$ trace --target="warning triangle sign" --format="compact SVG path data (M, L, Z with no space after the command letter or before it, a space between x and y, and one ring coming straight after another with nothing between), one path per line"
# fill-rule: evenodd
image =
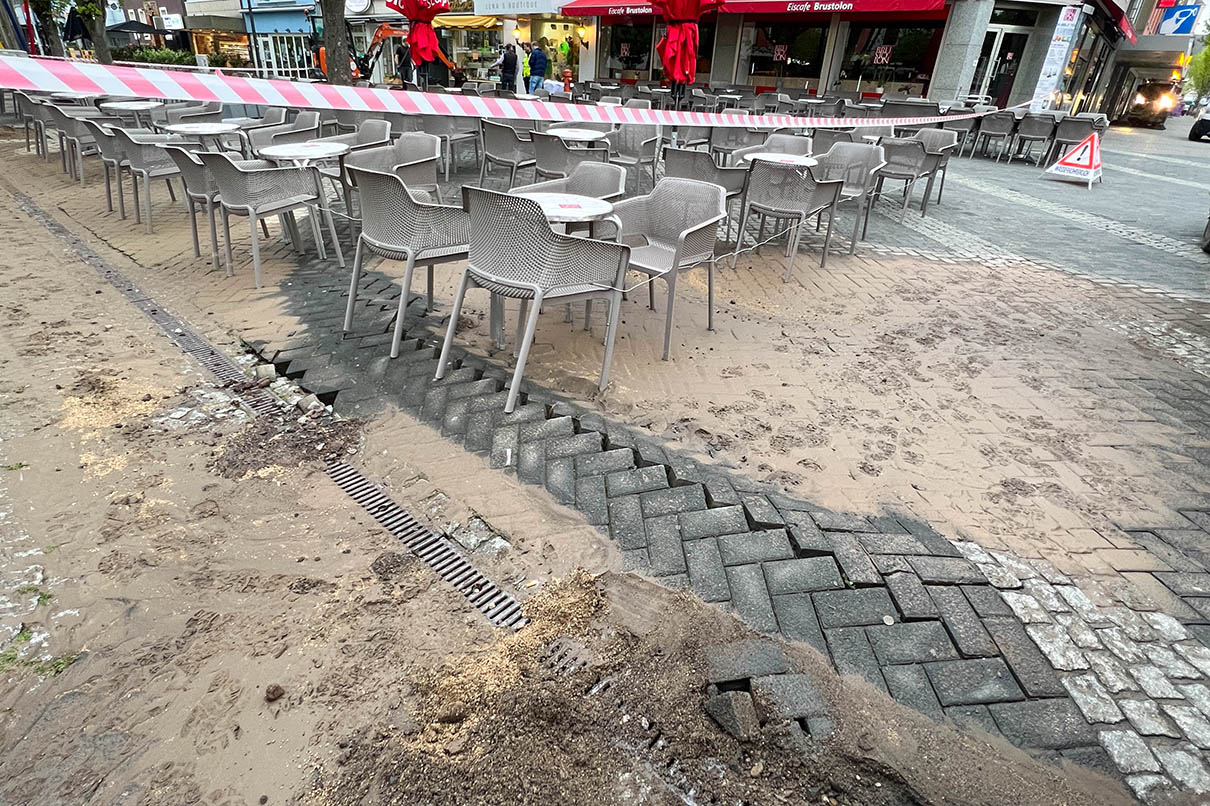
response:
M1102 177L1102 165L1098 134L1093 132L1046 170L1043 176L1070 181L1086 182L1090 190L1094 180L1099 182Z

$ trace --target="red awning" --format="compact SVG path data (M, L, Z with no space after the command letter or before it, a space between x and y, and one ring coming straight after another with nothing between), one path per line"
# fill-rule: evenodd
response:
M654 15L656 10L652 3L622 2L609 3L605 0L574 0L569 4L562 6L561 13L565 16L629 16Z
M917 11L937 11L945 8L945 0L725 0L720 11L728 13L763 14L799 13L843 13Z
M1137 44L1137 37L1125 10L1113 0L1096 0L1097 3L1114 22L1116 26L1125 38L1133 44Z

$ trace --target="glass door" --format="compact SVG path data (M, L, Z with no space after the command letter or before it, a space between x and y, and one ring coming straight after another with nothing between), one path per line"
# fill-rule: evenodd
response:
M992 103L1002 107L1007 104L1019 66L1023 51L1031 29L1026 27L1002 25L991 25L985 34L985 38L977 63L969 94L976 97L982 102Z

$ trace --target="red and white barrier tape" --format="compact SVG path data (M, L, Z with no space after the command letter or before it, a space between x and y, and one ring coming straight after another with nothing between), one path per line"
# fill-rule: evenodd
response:
M596 123L759 128L839 128L919 125L981 117L988 112L949 116L880 118L821 118L771 114L741 115L643 109L609 105L569 104L436 93L424 93L266 79L98 64L88 62L0 56L0 88L40 92L72 92L167 100L215 101L224 103L369 112Z

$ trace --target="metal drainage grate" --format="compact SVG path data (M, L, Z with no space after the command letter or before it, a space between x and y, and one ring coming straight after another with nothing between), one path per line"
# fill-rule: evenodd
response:
M431 567L445 580L451 584L495 625L518 630L527 623L518 601L477 570L449 539L428 529L394 501L380 488L354 468L344 463L337 462L327 465L326 473L338 486L390 532L403 541L412 553Z

